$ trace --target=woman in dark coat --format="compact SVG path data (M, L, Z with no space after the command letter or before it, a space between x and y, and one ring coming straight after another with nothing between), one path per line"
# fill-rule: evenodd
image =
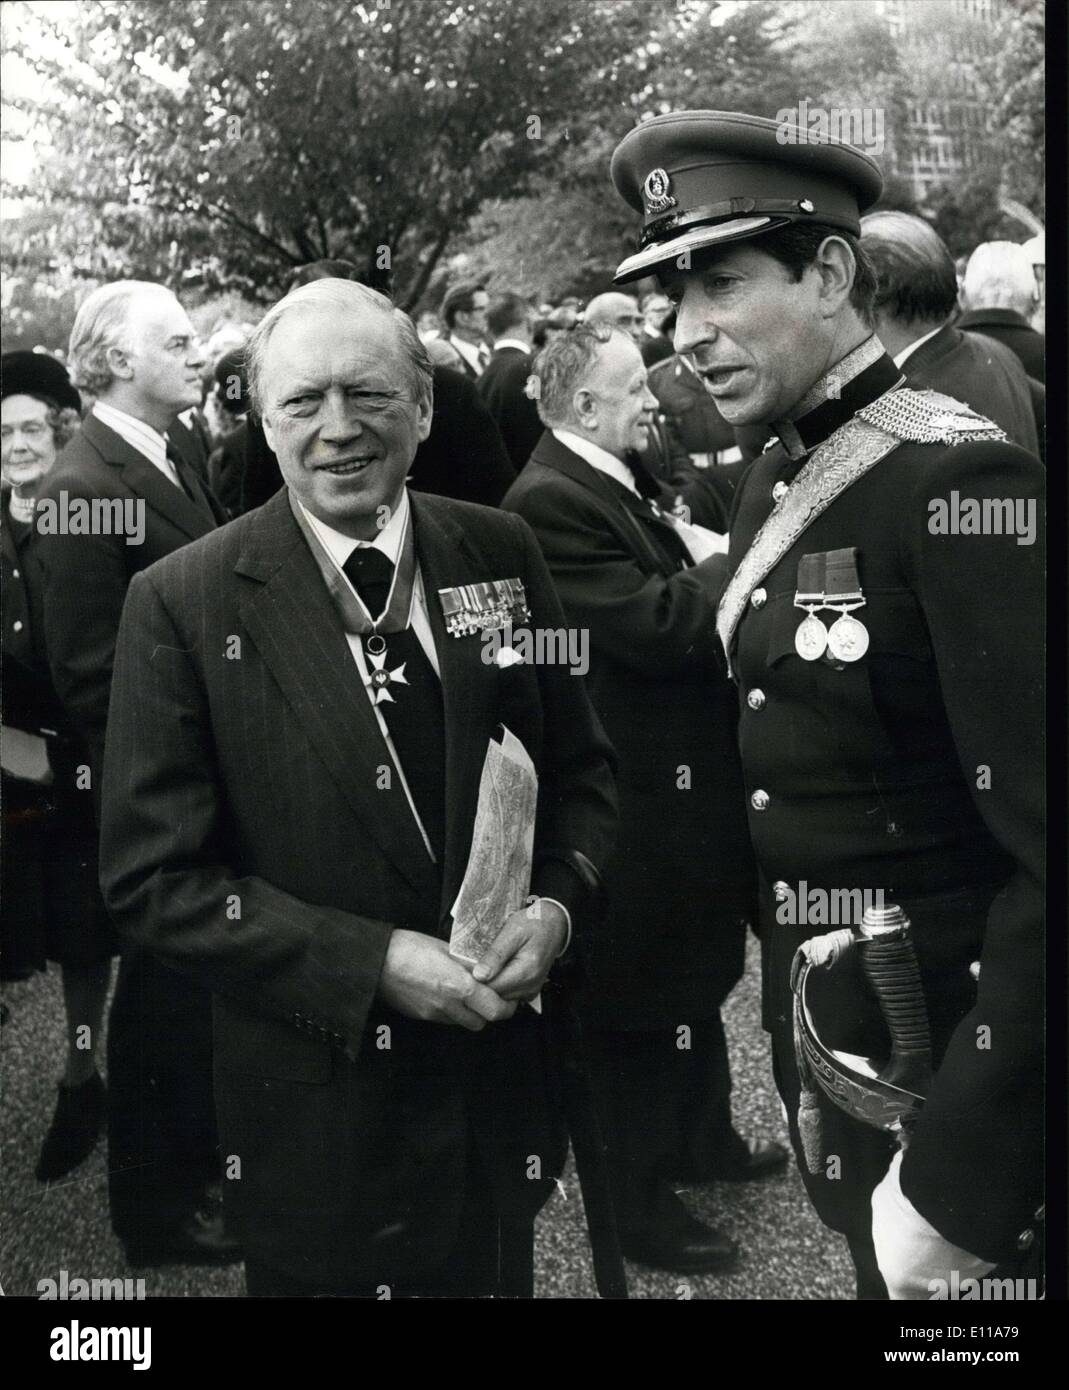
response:
M3 935L0 962L4 979L24 979L51 960L61 967L69 1050L53 1119L40 1154L35 1176L44 1182L58 1179L82 1162L97 1142L105 1114L106 1092L95 1065L110 975L110 962L118 947L97 888L96 836L85 759L64 718L40 640L40 577L32 545L35 494L61 448L78 427L81 401L61 363L43 354L14 351L0 360L0 413L2 498L0 516L3 567L2 688L3 742Z

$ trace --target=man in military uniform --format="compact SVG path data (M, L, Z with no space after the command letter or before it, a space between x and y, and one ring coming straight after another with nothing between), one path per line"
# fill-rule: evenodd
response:
M774 1069L801 1162L790 974L796 948L820 931L791 905L851 889L883 894L911 919L935 1074L903 1155L889 1134L851 1118L819 1096L823 1158L803 1179L821 1218L850 1241L861 1297L928 1298L931 1279L987 1275L1033 1243L1042 1195L1042 876L1043 870L1041 465L990 422L949 397L910 389L872 331L873 275L857 240L861 213L878 199L883 181L874 160L842 142L814 140L770 120L718 112L683 112L655 118L630 132L612 158L614 185L644 219L642 247L618 269L618 284L655 273L678 309L675 351L689 354L728 423L770 425L776 436L740 483L731 532L730 573L715 619L740 696L740 740L751 831L761 871L765 1025L772 1035ZM835 1046L860 1054L877 1050L859 978L837 1012Z

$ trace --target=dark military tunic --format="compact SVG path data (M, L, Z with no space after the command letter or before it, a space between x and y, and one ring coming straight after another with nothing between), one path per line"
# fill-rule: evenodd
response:
M1027 1242L1040 1196L1043 973L1041 876L1043 867L1042 655L1043 651L1042 467L1034 457L1003 440L1000 431L948 398L904 392L914 407L905 438L804 528L768 572L755 579L729 647L740 693L740 740L751 831L763 878L764 1013L795 1144L798 1083L793 1050L789 969L796 946L830 926L783 925L776 920L776 887L880 890L911 917L930 1018L938 1074L902 1168L902 1191L946 1239L996 1263ZM787 494L813 452L857 413L896 387L902 375L869 341L837 366L834 385L820 382L741 483L731 538L731 568L736 570L763 525L786 507ZM794 638L805 613L794 604L801 557L855 546L865 606L854 612L870 633L868 652L855 662L801 659ZM812 1198L826 1224L863 1243L870 1237L870 1195L894 1152L892 1141L823 1104L825 1150L842 1160L838 1176L804 1174ZM960 499L1034 501L1035 542L1018 535L933 534L930 501ZM831 1045L869 1054L880 1051L866 1004L844 1002ZM983 959L978 987L968 967ZM913 427L927 411L930 428Z

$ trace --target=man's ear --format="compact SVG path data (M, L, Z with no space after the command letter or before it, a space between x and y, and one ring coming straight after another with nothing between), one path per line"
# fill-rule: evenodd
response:
M110 372L115 379L122 380L130 380L133 376L133 369L130 360L130 355L126 349L113 344L106 349L106 358Z
M265 414L260 417L260 423L266 440L273 453L277 454L277 450L275 444L275 434Z
M823 317L834 317L848 300L856 273L856 266L853 254L849 246L840 236L829 236L821 244L817 251L815 266L821 278L820 298Z
M429 394L417 402L417 432L420 442L425 441L429 435L433 419L433 396Z
M573 409L577 420L585 426L590 427L596 420L596 404L593 394L585 387L577 390L573 396Z

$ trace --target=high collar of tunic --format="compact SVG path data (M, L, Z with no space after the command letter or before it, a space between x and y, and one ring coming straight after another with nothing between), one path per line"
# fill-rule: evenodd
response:
M843 358L814 384L785 419L774 421L772 427L790 458L794 460L802 459L861 409L904 381L903 375L876 336L872 335Z

